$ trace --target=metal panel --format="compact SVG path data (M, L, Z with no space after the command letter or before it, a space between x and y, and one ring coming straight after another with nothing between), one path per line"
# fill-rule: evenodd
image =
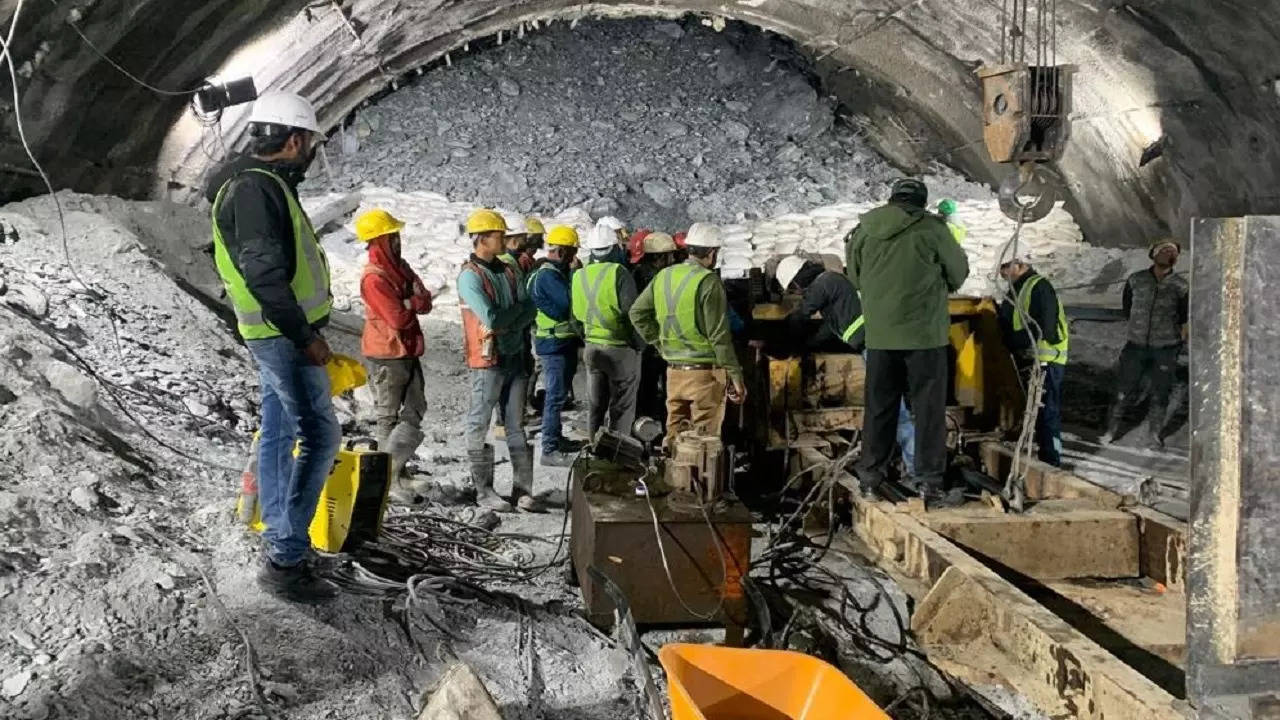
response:
M1188 566L1188 599L1189 691L1196 704L1212 704L1218 696L1280 692L1280 673L1255 671L1280 661L1280 362L1280 291L1280 217L1196 220L1192 240L1192 287L1191 418L1192 424L1190 554ZM1240 672L1224 670L1235 665Z

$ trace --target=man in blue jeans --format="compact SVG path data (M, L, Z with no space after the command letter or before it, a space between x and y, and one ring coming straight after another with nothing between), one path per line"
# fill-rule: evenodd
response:
M263 588L280 598L298 602L320 602L337 594L334 585L314 575L307 561L310 548L308 531L321 491L332 468L341 440L341 428L332 406L326 364L332 354L320 331L328 322L331 304L329 267L310 222L298 203L296 189L313 157L319 126L313 109L305 99L290 93L267 93L257 99L250 116L251 154L231 160L212 177L206 192L212 204L215 262L238 321L238 328L259 369L262 398L258 472L258 488L267 554L258 581ZM292 455L295 443L300 444L297 458Z
M571 269L580 242L575 230L567 226L555 226L548 231L546 238L548 262L539 267L529 278L529 294L537 310L535 322L534 347L543 367L546 391L541 426L542 465L562 467L571 465L578 446L563 437L561 415L570 386L576 373L578 350L581 344L579 327L572 315L570 279Z

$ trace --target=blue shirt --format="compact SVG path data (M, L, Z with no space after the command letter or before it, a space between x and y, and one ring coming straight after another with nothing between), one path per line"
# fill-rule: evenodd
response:
M523 353L523 329L533 322L536 310L519 288L513 293L501 260L496 259L487 264L472 255L471 260L488 279L494 288L497 302L491 301L484 291L484 283L480 276L469 269L464 269L459 274L456 285L460 300L473 311L482 323L495 331L499 356L517 356Z
M570 274L565 264L557 261L551 261L546 264L547 269L536 272L532 277L529 290L529 294L536 309L555 321L567 321L572 317ZM577 339L545 338L534 337L535 352L540 355L557 354L576 349Z

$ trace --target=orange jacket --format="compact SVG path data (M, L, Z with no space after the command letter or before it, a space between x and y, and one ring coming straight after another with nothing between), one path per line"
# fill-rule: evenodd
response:
M362 352L366 357L381 359L414 358L422 356L425 349L425 341L417 315L431 312L432 296L418 277L403 259L392 256L382 243L376 241L370 245L369 263L365 266L361 281L361 296L367 311L361 344Z

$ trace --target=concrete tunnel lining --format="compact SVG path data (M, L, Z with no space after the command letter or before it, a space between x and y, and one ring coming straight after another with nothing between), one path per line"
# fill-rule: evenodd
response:
M361 36L358 43L331 5L317 8L314 21L302 17L303 2L192 2L190 10L154 0L82 2L80 27L112 58L162 87L190 87L217 71L239 48L254 40L282 46L272 63L253 69L260 89L289 88L316 100L324 123L332 127L398 76L413 72L474 40L536 21L584 16L676 16L689 13L740 20L791 38L810 51L826 87L848 107L865 108L873 146L908 172L935 158L989 183L1005 172L987 162L982 145L976 67L995 58L999 48L998 4L976 0L958 3L818 0L608 2L441 0L412 5L390 0L357 0L338 4ZM1207 8L1192 0L1158 3L1099 3L1065 0L1059 4L1059 61L1078 65L1073 136L1060 167L1074 199L1070 207L1094 244L1134 246L1163 231L1183 235L1191 216L1262 212L1279 205L1280 162L1266 162L1280 142L1280 112L1268 79L1280 74L1280 62L1268 51L1280 22L1280 7L1253 12L1238 8ZM69 5L37 19L14 46L19 61L35 59L23 101L33 137L57 184L85 191L189 200L208 161L195 144L161 151L162 139L183 112L184 100L159 99L119 76L65 26ZM37 179L11 170L4 194L13 199L37 191ZM1166 137L1164 156L1139 169L1138 157ZM26 165L19 149L6 142L2 161L12 169ZM94 122L114 109L115 122ZM241 128L233 124L223 128L234 139ZM159 54L150 38L166 38Z

